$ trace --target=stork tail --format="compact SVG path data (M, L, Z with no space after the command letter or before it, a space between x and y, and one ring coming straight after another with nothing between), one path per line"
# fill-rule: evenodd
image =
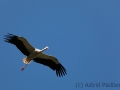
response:
M26 58L23 59L23 62L26 64L31 64L29 63L33 60L31 60L26 57Z

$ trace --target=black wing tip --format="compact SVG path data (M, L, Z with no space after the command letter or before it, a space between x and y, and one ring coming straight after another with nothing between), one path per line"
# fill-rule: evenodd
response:
M9 33L6 33L8 34L3 36L5 36L4 41L10 43L11 39L17 36Z
M60 63L57 67L56 71L56 75L59 77L62 77L66 75L67 73L66 74L66 70Z
M13 34L7 33L7 35L3 35L6 37L7 36L16 36Z

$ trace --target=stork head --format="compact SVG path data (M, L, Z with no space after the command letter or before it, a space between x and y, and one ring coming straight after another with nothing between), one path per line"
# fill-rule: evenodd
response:
M48 46L42 49L42 50L35 48L35 51L38 52L42 52L48 49L49 49Z
M43 49L49 49L49 47L47 46Z

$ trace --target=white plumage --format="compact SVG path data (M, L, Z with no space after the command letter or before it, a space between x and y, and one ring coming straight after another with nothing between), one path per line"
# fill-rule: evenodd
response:
M42 50L40 50L36 48L35 49L32 53L23 59L23 62L26 64L30 64L31 61L38 56L40 56L38 55L49 48L47 47L43 48Z

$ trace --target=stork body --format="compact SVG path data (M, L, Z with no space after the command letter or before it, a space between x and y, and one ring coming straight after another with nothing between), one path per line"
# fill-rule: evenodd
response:
M43 48L42 50L40 50L36 48L35 49L34 51L25 58L24 57L23 61L25 64L30 64L31 60L35 59L38 55L39 57L39 54L48 49L48 47Z
M21 69L21 71L23 71L27 65L27 64L31 64L29 63L38 56L40 56L38 55L49 48L47 47L43 48L42 50L40 50L36 48L35 49L31 54L23 59L23 61L25 64Z
M25 70L24 69L29 63L30 65L31 60L32 60L40 64L42 64L51 68L51 69L56 71L56 75L58 76L62 76L66 74L67 74L66 71L66 70L62 65L55 57L48 55L42 53L43 51L48 49L48 47L45 48L41 50L35 48L31 46L27 40L23 37L18 36L11 34L6 34L4 40L5 38L5 42L7 42L13 44L25 55L27 56L23 59L23 61L25 64L21 70Z

